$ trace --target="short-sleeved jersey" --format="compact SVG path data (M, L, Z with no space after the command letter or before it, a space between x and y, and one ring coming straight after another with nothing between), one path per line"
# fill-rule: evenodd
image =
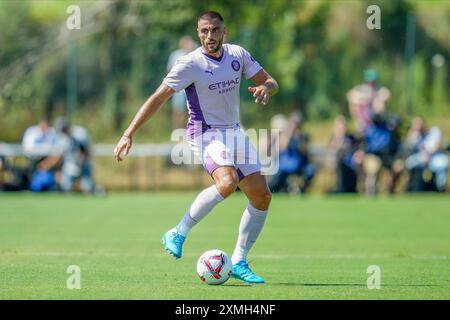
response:
M239 123L239 112L240 98L239 91L242 75L249 79L262 69L261 65L253 59L249 52L237 45L228 44L224 44L222 57L218 58L209 55L200 47L188 54L178 59L168 74L162 82L176 91L185 89L190 118L189 117L188 130L195 123L201 121L202 125L214 127L231 126L235 125Z

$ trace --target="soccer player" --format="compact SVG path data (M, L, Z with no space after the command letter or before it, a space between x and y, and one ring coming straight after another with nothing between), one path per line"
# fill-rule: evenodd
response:
M221 15L214 11L208 11L198 16L197 29L201 46L177 61L154 94L143 104L121 138L114 150L116 161L122 161L121 154L127 155L132 145L132 137L138 128L151 117L174 93L184 89L187 96L187 106L189 110L189 119L187 127L188 138L194 152L199 155L204 167L212 177L215 183L201 192L193 202L177 226L165 233L162 239L165 249L176 258L181 258L183 244L190 230L218 204L235 191L238 186L248 198L249 202L241 219L236 247L231 258L233 266L232 273L234 277L249 283L263 283L264 279L251 271L247 263L247 256L261 231L267 216L271 195L265 179L261 174L261 168L258 158L257 152L239 126L239 90L242 74L256 85L247 89L255 99L255 103L269 104L269 97L277 93L278 84L245 49L236 45L222 43L227 30ZM233 145L234 140L246 142ZM236 139L227 138L231 132Z

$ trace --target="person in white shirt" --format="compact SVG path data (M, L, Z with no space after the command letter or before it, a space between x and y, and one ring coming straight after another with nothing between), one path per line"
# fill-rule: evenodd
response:
M30 160L27 174L30 180L30 190L39 192L46 190L52 190L56 188L55 171L59 168L61 156L61 148L58 147L56 131L50 126L47 117L40 118L39 124L29 127L25 132L22 141L22 147L25 154Z
M29 157L35 159L40 159L44 158L54 151L56 144L56 131L50 126L47 118L42 118L37 125L32 126L27 129L24 134L22 141L22 147L25 154Z
M405 166L410 173L416 170L421 170L419 171L427 170L433 174L435 178L434 185L435 189L440 192L446 191L448 180L448 174L450 161L447 153L443 146L443 135L441 129L434 125L426 134L423 139L417 141L417 151L405 159ZM421 190L411 190L414 191L423 191ZM424 176L423 172L420 176Z

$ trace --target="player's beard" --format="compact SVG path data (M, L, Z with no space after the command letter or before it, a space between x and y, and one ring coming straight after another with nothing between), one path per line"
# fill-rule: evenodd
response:
M214 48L210 49L205 40L205 42L203 46L208 53L213 54L219 52L221 50L223 42L223 38L221 39L216 41L217 43L217 44Z

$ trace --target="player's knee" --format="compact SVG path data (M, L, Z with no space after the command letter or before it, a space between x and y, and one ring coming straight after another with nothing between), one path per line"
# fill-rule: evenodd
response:
M265 191L258 193L253 197L252 201L251 201L254 207L260 210L267 210L270 204L272 197L272 195L270 191L269 190L265 190Z
M260 197L262 199L260 200L263 206L267 208L269 207L272 197L272 193L268 190L266 190L266 191L262 193Z
M217 187L219 191L224 198L228 196L236 190L238 185L238 176L233 174L227 174L222 176L216 184Z

